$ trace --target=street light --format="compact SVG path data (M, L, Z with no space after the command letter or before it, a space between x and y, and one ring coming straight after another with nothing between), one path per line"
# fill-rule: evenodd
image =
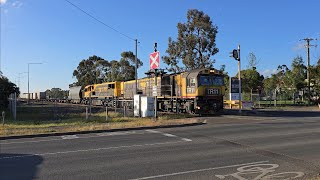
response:
M33 64L43 64L41 63L28 63L28 99L27 103L29 104L30 97L29 88L29 77L30 71L29 70L29 66Z

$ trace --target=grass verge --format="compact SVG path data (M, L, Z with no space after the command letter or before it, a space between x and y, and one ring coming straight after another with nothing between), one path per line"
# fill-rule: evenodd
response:
M194 117L194 116L182 114L165 114L160 117L154 122L154 118L146 118L124 117L121 114L112 112L109 113L108 121L106 121L105 112L98 112L93 114L87 121L85 118L85 114L77 114L77 116L70 116L66 119L62 120L52 120L48 121L38 120L36 116L31 119L23 121L15 121L11 120L0 126L0 136L28 135L37 134L55 133L72 132L88 131L97 130L105 130L127 128L131 128L153 126L175 125L196 123L199 121L194 118L190 119L190 117Z

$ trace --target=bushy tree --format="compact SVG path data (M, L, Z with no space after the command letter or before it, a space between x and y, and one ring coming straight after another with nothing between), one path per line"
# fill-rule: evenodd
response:
M264 92L267 96L271 96L274 92L278 85L278 81L279 81L278 77L274 74L272 74L271 77L268 77L263 80L263 86Z
M289 75L289 79L291 79L291 83L293 87L297 90L299 90L305 86L305 82L307 72L307 68L304 64L303 59L301 56L296 56L292 62L291 67L291 72Z
M260 73L254 69L246 69L241 71L241 81L242 89L243 91L248 93L252 91L250 90L256 89L260 86L262 86L263 79L264 79L263 75L260 75ZM238 77L238 74L235 76Z
M131 80L135 79L135 55L130 51L126 51L121 53L121 58L119 61L113 60L109 63L105 70L105 79L107 82L120 81L124 81ZM141 60L139 59L137 59L137 68L141 67L143 64Z
M320 58L317 63L318 64L316 64L312 66L310 71L311 71L310 75L311 77L311 81L313 85L313 94L315 97L315 101L316 99L317 103L320 103L320 97L319 99L320 93Z
M102 58L95 55L94 55L92 56L91 56L87 59L83 59L79 64L76 70L74 70L73 75L73 76L77 78L77 80L76 85L84 87L85 86L90 84L101 83L103 80L103 72L104 66L108 65L108 62Z
M110 62L102 58L95 55L81 61L78 66L76 70L73 71L73 76L77 78L77 82L70 86L80 86L84 87L87 85L100 83L105 82L122 81L135 79L135 55L130 51L126 51L121 53L121 58L119 61L115 60L110 61ZM137 67L140 68L143 64L140 59L137 59Z
M8 106L8 99L9 95L16 92L18 97L20 93L20 92L18 87L14 83L10 82L8 78L2 75L2 72L0 75L0 110L3 110L7 108Z
M194 9L192 9L187 12L187 23L178 23L177 27L178 29L178 36L176 42L169 36L168 44L168 48L166 51L166 55L162 57L163 61L170 66L168 70L172 72L178 72L184 70L190 70L198 68L212 67L214 62L210 57L214 55L219 51L215 44L216 35L218 32L218 27L212 23L211 19L208 15L201 11ZM180 68L180 61L185 66Z

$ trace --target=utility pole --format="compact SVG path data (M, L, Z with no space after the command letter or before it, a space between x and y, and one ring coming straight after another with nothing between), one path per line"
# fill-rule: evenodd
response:
M137 90L137 67L138 69L137 65L138 67L137 60L137 47L138 41L139 40L135 39L135 93L136 95L138 91Z
M314 40L318 40L317 39L309 38L305 38L301 40L307 41L305 42L308 43L304 46L307 48L307 73L308 89L308 106L310 106L311 93L310 84L310 47L312 46L316 46L314 45L310 45L310 41Z

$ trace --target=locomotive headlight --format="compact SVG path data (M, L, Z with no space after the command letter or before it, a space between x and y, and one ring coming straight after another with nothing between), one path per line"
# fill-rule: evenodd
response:
M196 110L197 108L199 111L200 107L201 106L196 106Z

